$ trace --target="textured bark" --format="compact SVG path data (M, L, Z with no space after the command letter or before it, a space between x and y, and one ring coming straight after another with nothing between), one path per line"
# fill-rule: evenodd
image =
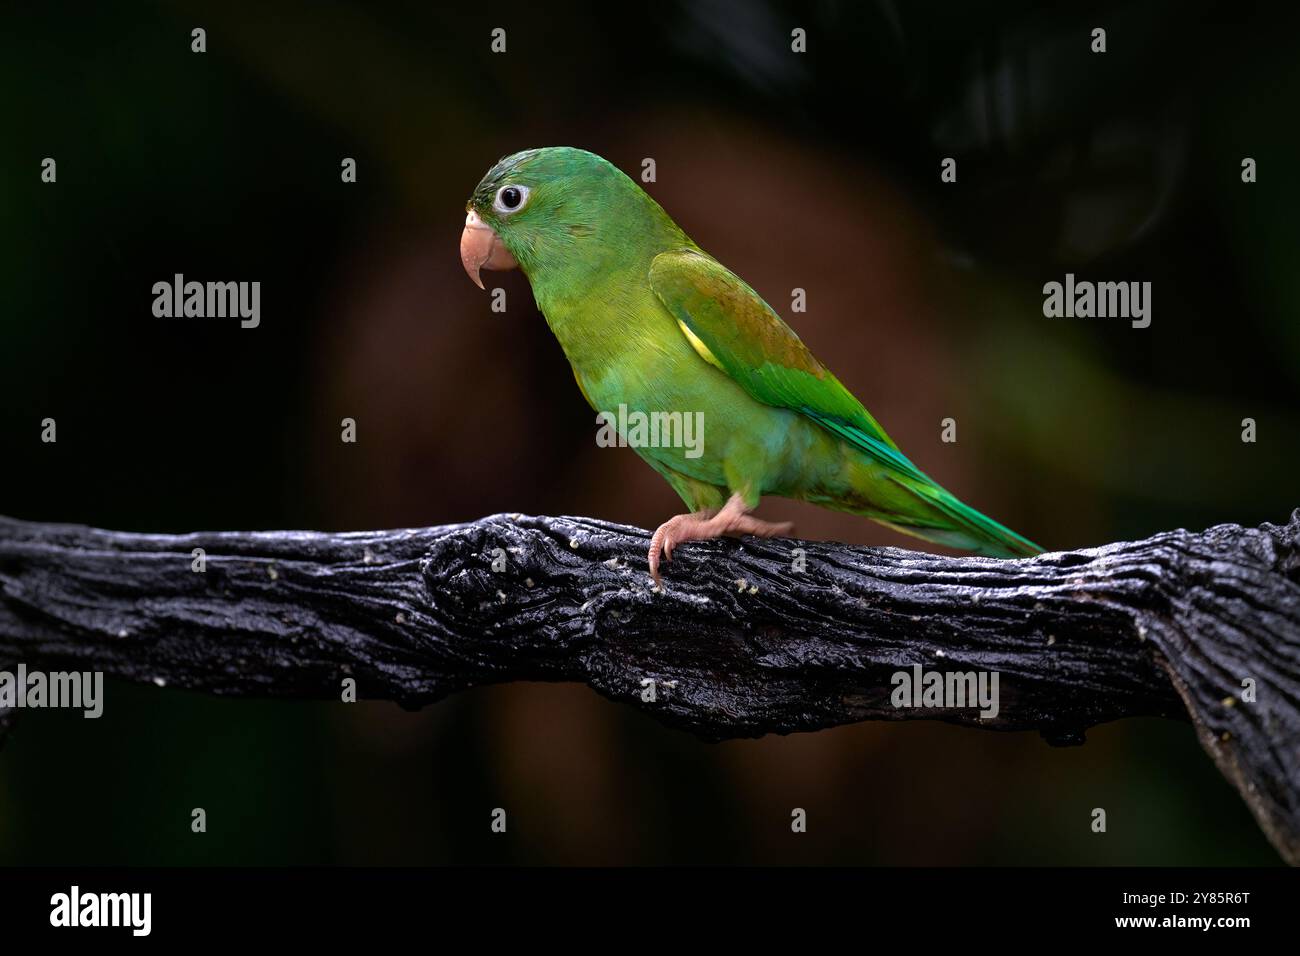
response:
M931 718L999 730L1038 730L1052 743L1081 743L1089 726L1130 715L1190 716L1205 749L1245 798L1269 838L1289 862L1300 862L1300 514L1298 510L1287 525L1169 532L1141 541L1011 561L784 540L715 541L683 545L668 568L665 591L653 590L646 573L647 532L592 519L497 516L458 526L365 533L219 532L172 535L137 534L0 519L0 666L104 671L109 676L233 695L339 698L343 678L355 677L360 697L420 706L472 685L515 680L575 681L709 739L810 730L867 719ZM895 708L893 676L917 664L929 671L999 673L1000 711L983 719L976 708ZM206 571L191 570L196 547L206 552Z

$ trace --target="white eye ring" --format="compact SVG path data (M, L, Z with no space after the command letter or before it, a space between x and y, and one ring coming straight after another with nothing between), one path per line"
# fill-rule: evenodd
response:
M504 215L508 215L518 211L526 205L530 191L528 187L521 185L506 185L499 189L494 199L493 206L496 211ZM518 201L512 206L508 206L503 199L507 191L512 191L518 194Z

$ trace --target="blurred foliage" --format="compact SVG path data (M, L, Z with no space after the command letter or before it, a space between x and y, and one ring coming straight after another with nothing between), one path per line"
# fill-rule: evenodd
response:
M1283 519L1295 505L1300 276L1293 263L1300 66L1290 10L1249 4L822 3L686 2L651 7L309 3L180 3L17 6L6 11L0 56L6 134L0 142L0 443L0 513L139 530L305 526L326 529L440 523L501 511L588 513L652 526L678 508L674 495L630 453L596 449L591 417L519 274L500 276L511 310L497 316L461 272L455 250L467 194L495 158L528 145L585 145L630 171L655 156L659 181L647 187L684 228L785 312L790 287L808 288L810 310L793 323L923 467L976 505L1050 547L1085 546L1173 527ZM236 701L111 684L105 718L26 713L0 757L0 862L522 862L1269 863L1277 859L1184 724L1137 720L1095 729L1086 747L1055 751L1030 735L991 735L933 724L869 725L708 746L572 686L485 687L413 715L389 706ZM262 281L263 325L153 319L151 286L174 275ZM1097 279L1153 281L1154 324L1042 318L1042 285L1069 272ZM772 501L812 536L918 546L856 519ZM491 807L509 808L511 837L488 834ZM792 806L809 810L809 834L789 834ZM358 419L359 444L337 441L343 415ZM1092 806L1108 808L1110 833L1089 832ZM1108 28L1108 53L1087 52L1092 27ZM189 834L193 806L208 809L208 835ZM339 183L343 156L358 159L359 183ZM939 419L958 419L958 443L939 442ZM958 159L958 183L938 181L942 156ZM1259 183L1241 184L1241 157L1258 159ZM38 181L43 157L58 159L58 185ZM43 417L58 420L58 444L38 442ZM794 26L808 30L808 54L788 52ZM1259 421L1258 444L1238 441L1243 417ZM488 51L494 26L507 28L508 53ZM190 53L192 27L207 29L208 53Z

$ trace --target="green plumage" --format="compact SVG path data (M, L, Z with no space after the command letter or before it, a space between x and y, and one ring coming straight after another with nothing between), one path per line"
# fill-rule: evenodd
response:
M1026 556L1040 548L961 502L914 466L854 396L828 371L752 288L698 247L637 184L597 155L568 147L524 151L501 160L482 180L469 205L493 229L527 275L539 307L568 358L584 396L597 411L704 412L703 454L691 458L684 447L639 447L635 450L667 480L692 510L720 508L734 492L754 507L762 495L778 495L862 515L921 538L994 556ZM494 207L494 200L505 185L527 188L527 200L515 211Z

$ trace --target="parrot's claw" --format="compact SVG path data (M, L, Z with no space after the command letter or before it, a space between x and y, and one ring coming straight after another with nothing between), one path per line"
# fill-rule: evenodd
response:
M685 541L711 539L729 535L737 536L747 534L763 537L788 536L793 532L793 524L789 522L768 522L752 517L740 496L735 494L717 514L706 512L677 515L660 525L653 534L648 553L650 575L656 587L662 590L660 571L661 555L664 562L671 561L674 548Z

